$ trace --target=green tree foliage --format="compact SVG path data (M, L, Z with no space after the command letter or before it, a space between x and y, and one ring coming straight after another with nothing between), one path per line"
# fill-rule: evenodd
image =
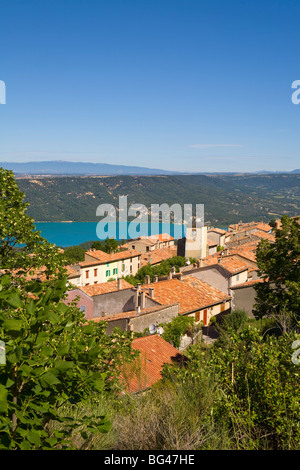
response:
M63 276L63 268L62 255L58 249L43 238L35 228L33 219L26 214L28 203L23 202L24 196L19 189L12 172L7 170L0 169L0 266L2 273L6 270L14 274L14 282L21 284L27 276L32 274L37 270L43 270L45 276L50 278L53 274L58 275L58 271Z
M190 347L186 353L189 360L184 368L174 368L166 367L164 373L165 380L187 385L193 381L197 383L205 380L211 383L210 397L212 399L208 416L214 426L223 427L227 437L227 448L253 450L263 449L286 450L299 448L300 434L299 424L300 420L300 395L299 366L292 361L293 349L293 343L297 337L295 333L288 333L278 338L274 336L262 337L258 329L250 324L236 332L232 330L227 342L220 347L201 348L197 345ZM207 436L209 446L209 436Z
M275 238L275 243L272 243L267 240L262 240L259 244L257 250L257 262L260 274L263 278L265 282L257 284L256 289L257 299L254 312L257 318L261 318L265 316L276 318L281 325L284 332L295 323L300 316L300 222L285 215L281 218L281 227L278 229L274 228Z
M173 318L170 323L164 324L163 327L164 331L162 335L163 339L175 346L173 347L179 348L182 337L187 333L193 334L194 330L194 322L195 322L194 318L187 316L179 316Z
M79 419L72 419L60 412L64 404L69 403L77 406L97 393L114 390L122 362L132 359L131 340L126 333L116 329L111 335L106 335L106 323L87 322L82 312L74 304L66 305L64 301L68 288L64 267L64 258L58 249L43 239L35 229L33 221L26 213L27 207L11 173L0 169L1 196L0 201L0 340L5 346L5 364L0 364L0 449L30 449L71 448L71 433L77 428L85 439L90 433L108 431L109 423L106 416L83 416ZM57 421L60 425L59 430L50 424Z
M28 449L67 448L71 446L69 437L72 430L82 426L84 435L98 431L102 432L109 429L109 422L105 416L93 416L76 421L60 415L59 410L65 403L79 404L97 392L108 390L112 391L117 386L116 381L120 365L125 359L131 357L131 340L126 333L117 330L111 335L106 335L106 323L87 322L82 312L75 305L68 306L60 300L66 290L66 279L54 281L45 288L44 284L35 281L26 286L31 295L21 295L18 289L6 289L12 283L7 274L2 278L0 296L0 338L4 341L6 348L6 364L0 367L0 447L6 449ZM49 432L48 426L51 421L61 422L64 426L58 431Z
M135 276L131 275L124 277L128 282L134 285L138 283L144 283L146 275L150 275L150 282L153 282L154 276L165 276L169 274L171 268L174 267L176 272L179 272L179 268L185 266L186 258L178 256L173 257L163 261L159 264L153 266L149 263L138 270Z
M64 256L66 260L66 264L73 264L82 261L84 261L85 255L85 249L78 246L71 246L64 249Z
M93 242L91 248L103 251L109 254L115 252L119 249L119 245L117 241L113 238L105 238L107 239L103 242L99 240Z

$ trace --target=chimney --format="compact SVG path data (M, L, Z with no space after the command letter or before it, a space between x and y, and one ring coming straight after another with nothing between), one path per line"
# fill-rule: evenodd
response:
M178 280L180 280L181 281L183 277L182 273L180 272L178 276Z
M137 308L137 313L139 314L141 310L141 308L139 305Z
M152 298L153 300L154 296L154 289L155 288L151 287L149 289L149 294L150 298Z
M141 284L139 283L138 283L136 288L135 295L135 307L137 308L139 304L140 288Z
M172 279L173 275L172 277L172 272L171 269L168 275L168 278L169 280Z
M121 290L122 278L118 278L117 281L117 286L118 290Z
M154 281L155 283L158 282L158 277L156 274L154 277Z
M145 291L142 291L140 295L140 305L141 309L144 309L145 307L146 299L145 295Z
M145 284L150 284L150 277L151 276L147 275L145 277Z
M173 276L176 272L176 270L174 266L173 266L171 270Z

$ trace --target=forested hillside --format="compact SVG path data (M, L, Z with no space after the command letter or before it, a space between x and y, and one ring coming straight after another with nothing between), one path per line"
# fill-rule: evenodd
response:
M37 222L49 221L54 222L69 220L76 221L97 221L96 210L99 204L106 203L113 204L117 209L120 195L128 195L128 205L135 203L145 204L148 208L154 203L160 204L165 203L170 205L175 203L186 204L204 204L205 210L205 221L211 224L222 226L241 221L245 222L254 220L261 221L268 221L285 213L290 216L298 215L300 211L300 174L271 174L266 175L216 175L150 176L74 177L39 177L17 178L19 189L24 192L30 205L28 212Z

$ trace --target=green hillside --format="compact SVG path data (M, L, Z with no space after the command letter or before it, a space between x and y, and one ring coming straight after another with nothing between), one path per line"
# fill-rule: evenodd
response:
M120 195L128 195L128 206L134 203L140 203L149 207L153 204L160 204L165 203L170 205L174 203L187 204L205 204L205 222L222 226L241 221L263 220L267 221L284 213L290 216L298 215L300 211L300 174L269 174L267 175L212 175L149 176L73 177L19 177L17 180L20 190L24 192L30 205L28 212L37 222L49 221L54 222L69 220L76 221L97 221L96 210L99 204L106 203L113 204L117 209Z

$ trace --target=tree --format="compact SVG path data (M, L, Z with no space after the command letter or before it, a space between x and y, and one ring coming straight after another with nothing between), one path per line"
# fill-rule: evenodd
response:
M108 238L103 242L99 240L93 242L91 248L94 249L103 251L109 254L118 250L119 246L118 242L113 238Z
M109 430L109 422L105 416L94 416L75 419L65 416L60 411L65 403L71 403L77 406L88 397L96 398L96 393L114 390L119 374L120 364L134 357L131 348L131 337L117 329L110 335L106 335L106 322L87 322L83 314L74 304L66 305L64 301L68 289L64 266L64 257L56 247L50 244L35 231L33 220L26 213L27 204L23 202L24 195L20 192L11 172L0 169L0 239L0 341L5 347L5 363L0 365L0 449L39 449L72 447L72 431L78 428L84 438L90 433ZM53 421L61 423L61 430L54 429L50 426Z
M54 274L63 276L64 271L63 264L63 256L59 249L42 237L35 227L33 219L26 214L28 203L24 202L24 193L20 192L17 184L14 178L14 174L10 171L0 168L0 268L3 275L6 271L12 274L14 282L18 282L19 285L30 276L42 271L44 277L49 278Z
M71 264L76 263L82 261L84 261L85 255L85 249L81 247L77 246L71 246L64 249L64 255L67 264Z
M195 332L194 323L195 321L193 317L185 316L179 316L173 318L170 323L164 324L163 327L164 331L162 335L163 339L171 343L174 347L179 348L182 337L187 333L193 335Z
M35 281L27 285L27 291L33 293L27 297L16 288L7 290L7 286L11 286L11 279L7 275L1 278L0 305L0 337L6 347L6 363L0 367L0 448L9 449L72 448L70 436L71 432L81 427L83 437L87 437L88 433L108 431L110 424L106 416L94 416L76 421L60 414L60 409L66 402L77 406L87 398L106 390L113 390L119 375L119 369L125 358L131 358L131 340L126 333L117 330L111 335L106 335L106 322L87 322L82 312L73 305L68 306L61 299L66 287L66 279L53 281L45 290L45 284ZM55 431L49 425L54 421L62 424L62 429Z
M300 319L300 226L297 219L292 219L285 215L281 218L281 228L275 228L275 223L272 221L276 241L272 243L267 240L261 240L257 249L257 262L259 269L259 274L264 281L256 285L256 301L254 312L256 318L261 318L265 316L275 318L281 325L283 332L294 326L296 321Z

